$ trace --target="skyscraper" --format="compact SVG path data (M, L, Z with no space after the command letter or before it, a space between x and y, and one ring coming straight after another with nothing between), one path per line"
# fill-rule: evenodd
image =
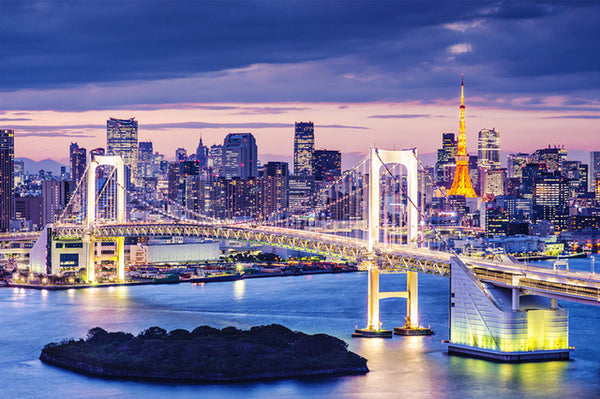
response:
M76 187L85 172L87 165L87 156L86 149L78 147L77 143L71 143L70 148L71 177L73 182Z
M309 176L313 174L312 167L312 161L314 149L314 123L309 121L309 122L295 122L294 149L294 174L298 176Z
M494 128L490 129L483 129L479 131L478 138L478 167L488 169L496 169L500 168L500 140L499 131Z
M196 159L199 163L201 169L207 169L208 149L207 147L203 145L202 137L200 137L198 146L196 150Z
M456 168L452 186L448 193L450 195L459 195L471 198L473 198L477 196L472 186L469 175L469 169L468 165L469 161L469 157L467 151L466 139L465 118L464 91L464 81L461 80L461 104L459 108L459 130L456 160Z
M14 129L0 129L0 232L5 232L9 230L10 222L14 217Z
M590 163L588 171L589 175L588 174L588 179L590 186L588 192L594 192L598 193L600 191L598 190L600 179L600 151L590 151Z
M341 176L341 155L340 151L332 150L315 150L313 153L313 159L312 163L313 167L313 173L316 181L331 181Z
M130 174L130 180L133 184L137 184L138 141L138 123L135 118L125 119L118 119L110 117L107 123L107 152L109 156L120 155L123 159L124 163Z
M222 163L223 163L221 176L228 179L235 178L245 179L257 177L257 146L254 136L250 133L231 133L226 136L223 144Z
M138 177L143 178L152 177L153 173L152 172L153 143L149 141L147 142L139 142L138 153Z
M264 167L262 179L262 207L263 215L268 216L277 211L283 210L288 207L288 162L268 162Z

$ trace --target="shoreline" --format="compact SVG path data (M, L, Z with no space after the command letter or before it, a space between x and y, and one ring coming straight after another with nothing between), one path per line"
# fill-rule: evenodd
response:
M172 280L166 279L160 280L138 281L134 281L119 283L76 284L70 285L47 285L39 284L11 283L4 280L4 285L0 285L0 288L19 288L41 290L57 291L75 289L101 288L127 286L155 285L191 283L195 284L234 281L246 279L280 277L299 276L321 274L326 274L349 273L358 272L358 270L317 270L313 271L293 272L271 273L260 273L244 274L226 275L211 277Z

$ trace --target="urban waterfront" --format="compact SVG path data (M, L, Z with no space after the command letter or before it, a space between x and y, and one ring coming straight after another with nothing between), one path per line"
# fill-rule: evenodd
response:
M571 361L515 364L503 364L446 355L443 340L448 338L448 279L426 275L420 276L420 322L432 327L437 334L429 337L382 339L353 339L349 336L356 326L363 326L366 313L366 273L344 273L200 284L100 288L51 292L13 288L0 288L1 326L0 373L5 376L2 392L3 397L63 397L86 398L137 397L264 397L396 397L400 396L465 398L489 395L496 397L597 397L600 393L600 350L596 344L600 326L600 308L567 302L559 302L570 310L570 345L575 347ZM299 379L224 385L161 384L92 378L43 364L38 359L42 347L48 342L84 337L90 328L100 326L111 331L128 331L135 334L151 326L160 326L168 330L179 328L191 329L204 324L219 327L232 326L243 328L272 323L277 323L308 333L327 333L346 340L352 350L367 358L371 372L364 376L312 379ZM382 300L382 321L387 328L403 324L405 300ZM404 275L384 275L381 280L382 290L398 289L404 285ZM590 271L590 258L569 260L571 270Z

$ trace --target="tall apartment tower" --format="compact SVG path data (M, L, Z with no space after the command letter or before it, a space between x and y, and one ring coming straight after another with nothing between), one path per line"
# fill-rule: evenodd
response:
M478 138L478 167L488 169L500 169L500 138L499 131L494 128L491 129L483 129L479 131Z
M12 220L15 214L14 201L14 129L0 129L0 232L5 232L9 231L11 218Z
M110 117L107 123L107 155L111 156L118 155L122 157L125 165L130 173L130 181L135 184L137 183L138 143L138 122L135 118L125 119L118 119Z
M222 167L221 176L228 179L235 178L246 179L258 176L257 169L257 146L254 136L250 133L229 133L224 140L222 155Z
M294 174L298 176L309 176L313 174L312 166L312 162L314 150L314 123L309 121L309 122L295 122L294 147Z

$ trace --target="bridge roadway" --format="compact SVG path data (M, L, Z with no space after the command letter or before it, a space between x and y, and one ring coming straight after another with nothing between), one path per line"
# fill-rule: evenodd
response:
M595 274L545 268L507 261L499 262L454 255L449 253L395 244L390 245L378 244L374 249L378 262L378 267L381 273L394 273L412 271L449 277L451 262L462 262L471 270L480 281L507 288L518 288L525 294L532 294L595 305L600 305L600 274ZM177 222L179 223L147 223L101 224L96 225L91 233L96 238L148 236L193 236L247 241L258 244L269 245L344 259L360 263L361 257L366 256L367 246L366 240L332 235L309 231L247 224L210 224ZM59 225L55 227L53 234L57 237L66 239L82 237L84 230L82 226Z

